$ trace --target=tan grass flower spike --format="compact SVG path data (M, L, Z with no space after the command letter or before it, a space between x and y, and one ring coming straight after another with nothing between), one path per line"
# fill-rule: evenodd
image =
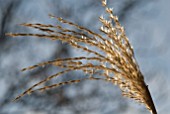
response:
M131 98L140 103L143 103L149 111L153 114L157 114L156 110L149 91L147 86L144 81L144 78L135 59L133 49L125 33L124 29L119 22L118 17L113 14L112 9L107 7L106 0L102 0L102 3L105 8L108 15L109 15L109 19L107 21L102 15L99 19L102 24L101 31L104 35L99 34L92 31L86 28L73 23L68 21L61 18L50 15L50 17L56 18L60 23L66 24L75 28L82 32L78 32L75 30L71 30L58 25L49 25L37 23L33 24L22 24L23 26L30 27L37 29L44 32L44 34L20 33L8 33L7 35L12 37L21 36L33 36L41 38L45 38L53 40L59 40L65 42L69 44L73 47L84 51L85 52L90 53L89 57L85 55L80 57L60 58L42 63L22 69L22 71L29 70L49 64L66 69L62 71L50 76L45 79L34 85L18 96L15 100L19 99L23 96L31 93L37 91L42 91L60 86L62 85L76 83L80 82L84 80L102 80L113 83L113 84L118 85L122 92L122 95ZM77 71L75 70L80 70L89 75L89 77L84 77L84 79L76 80L72 80L51 85L43 87L38 89L33 89L36 87L48 81L61 75L73 71ZM83 60L87 60L86 64ZM98 76L97 78L96 73Z

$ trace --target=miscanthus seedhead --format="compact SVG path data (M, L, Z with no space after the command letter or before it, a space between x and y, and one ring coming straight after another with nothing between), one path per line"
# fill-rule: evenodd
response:
M56 73L56 74L50 76L34 85L14 99L17 100L24 96L24 95L32 93L36 91L42 91L54 88L63 85L76 83L80 82L84 80L101 80L109 82L114 84L118 86L122 91L122 95L126 97L131 98L140 103L143 103L149 111L153 114L157 114L156 110L149 91L147 86L144 81L144 78L141 72L134 56L134 52L132 47L125 33L124 27L122 27L119 21L117 16L113 15L112 9L107 7L106 0L102 0L102 3L110 19L105 19L103 16L99 17L99 21L102 23L102 27L100 29L101 33L105 33L102 35L93 31L61 18L62 17L56 17L50 14L50 17L55 18L60 22L76 28L79 32L75 30L68 29L58 25L49 25L37 23L33 24L26 23L21 25L28 27L34 28L44 32L44 34L20 33L8 33L7 35L12 37L21 36L34 36L40 38L45 38L53 40L59 40L65 42L69 44L73 47L81 50L85 52L90 53L90 55L86 55L78 57L64 58L60 58L53 60L41 63L22 69L22 71L29 70L39 67L51 64L51 65L63 68L64 70ZM64 74L73 71L77 71L75 70L80 70L89 75L84 77L83 79L77 80L73 80L62 82L36 89L34 88L46 82ZM88 62L83 62L84 59Z

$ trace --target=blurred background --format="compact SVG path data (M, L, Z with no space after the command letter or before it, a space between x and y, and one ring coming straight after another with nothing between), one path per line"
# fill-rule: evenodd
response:
M115 86L106 82L98 81L86 81L76 84L68 86L64 86L41 93L37 92L29 96L25 96L16 102L11 102L11 100L35 83L58 71L50 66L41 68L31 71L21 72L20 70L25 67L41 62L63 57L69 57L81 55L81 51L76 51L68 45L57 41L52 41L44 39L40 39L31 37L23 37L11 38L4 35L8 32L18 33L16 32L37 33L40 31L20 26L18 24L25 23L32 23L55 24L59 23L54 19L49 18L48 14L52 14L58 16L86 27L97 32L101 24L98 20L99 15L106 14L101 4L100 0L0 0L0 114L137 114L149 114L145 107L131 100L122 97L119 89ZM170 110L170 102L169 104L170 96L169 84L170 78L169 76L170 72L170 49L169 45L170 41L170 27L169 23L170 17L169 8L170 0L108 0L109 7L113 7L115 13L125 28L130 41L134 48L136 58L139 64L141 70L145 77L145 80L148 85L157 109L158 114L169 114ZM71 79L78 75L80 76L83 74L74 72L64 76L59 79L55 80L56 82Z

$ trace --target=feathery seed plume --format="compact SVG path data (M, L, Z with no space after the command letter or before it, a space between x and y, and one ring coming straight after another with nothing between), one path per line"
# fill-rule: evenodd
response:
M109 16L108 20L103 17L104 16L99 17L99 21L103 24L100 30L106 36L103 36L88 29L66 20L60 17L56 17L52 15L49 16L56 19L60 22L67 25L72 26L81 31L80 33L75 30L68 29L58 25L56 26L48 24L48 25L37 23L34 24L26 23L20 25L33 28L44 32L44 34L22 33L8 33L7 35L12 37L21 36L34 36L40 38L45 38L53 40L59 40L65 42L69 44L73 47L84 51L91 54L89 57L85 55L80 57L62 58L40 63L26 68L23 68L22 71L30 70L33 69L50 64L65 69L62 71L58 72L55 74L50 76L36 84L31 87L14 99L14 101L19 99L25 95L30 94L36 91L42 91L54 88L63 85L76 83L80 82L84 80L101 80L112 83L118 86L122 90L122 95L126 97L131 98L140 103L143 103L149 111L153 114L157 114L154 104L147 86L144 81L144 78L141 72L134 56L134 52L132 47L125 33L124 27L122 27L119 21L117 16L113 15L112 8L108 8L106 0L102 0L102 5L104 6L106 11ZM54 78L61 76L66 73L78 70L82 70L85 74L89 74L89 77L84 77L84 79L76 80L72 80L51 85L43 87L38 89L33 89L36 87ZM87 63L82 63L83 59L87 61ZM94 77L97 73L99 77ZM90 47L95 47L95 50ZM97 64L92 63L95 61Z

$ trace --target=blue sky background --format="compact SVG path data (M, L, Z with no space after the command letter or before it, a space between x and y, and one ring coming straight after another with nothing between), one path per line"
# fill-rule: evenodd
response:
M143 105L140 105L131 100L122 97L118 88L111 84L104 82L96 82L91 81L69 86L65 86L54 90L42 93L36 93L30 96L25 96L19 101L13 103L9 102L12 99L27 88L44 78L44 77L55 73L56 69L48 67L29 72L20 72L20 69L40 62L50 60L59 57L79 56L83 53L80 51L74 50L67 45L63 45L59 42L55 42L43 39L29 38L10 38L3 35L7 32L24 32L28 33L31 32L39 33L39 31L32 29L19 26L22 23L31 23L58 24L58 22L54 19L49 18L48 14L53 14L59 16L95 31L97 31L101 25L97 18L101 15L105 15L104 9L101 5L100 0L22 0L0 0L0 79L0 114L109 114L113 113L120 114L149 114L149 112L145 109ZM170 17L169 8L170 0L108 0L109 6L113 7L115 14L119 16L120 21L125 28L128 37L135 50L135 55L152 95L159 114L169 114L170 110L170 96L169 84L170 78L169 76L170 72L170 49L169 45L170 41L170 27L169 23ZM61 81L67 79L67 77L73 78L76 76L81 75L81 72L75 73L75 72L53 81Z

